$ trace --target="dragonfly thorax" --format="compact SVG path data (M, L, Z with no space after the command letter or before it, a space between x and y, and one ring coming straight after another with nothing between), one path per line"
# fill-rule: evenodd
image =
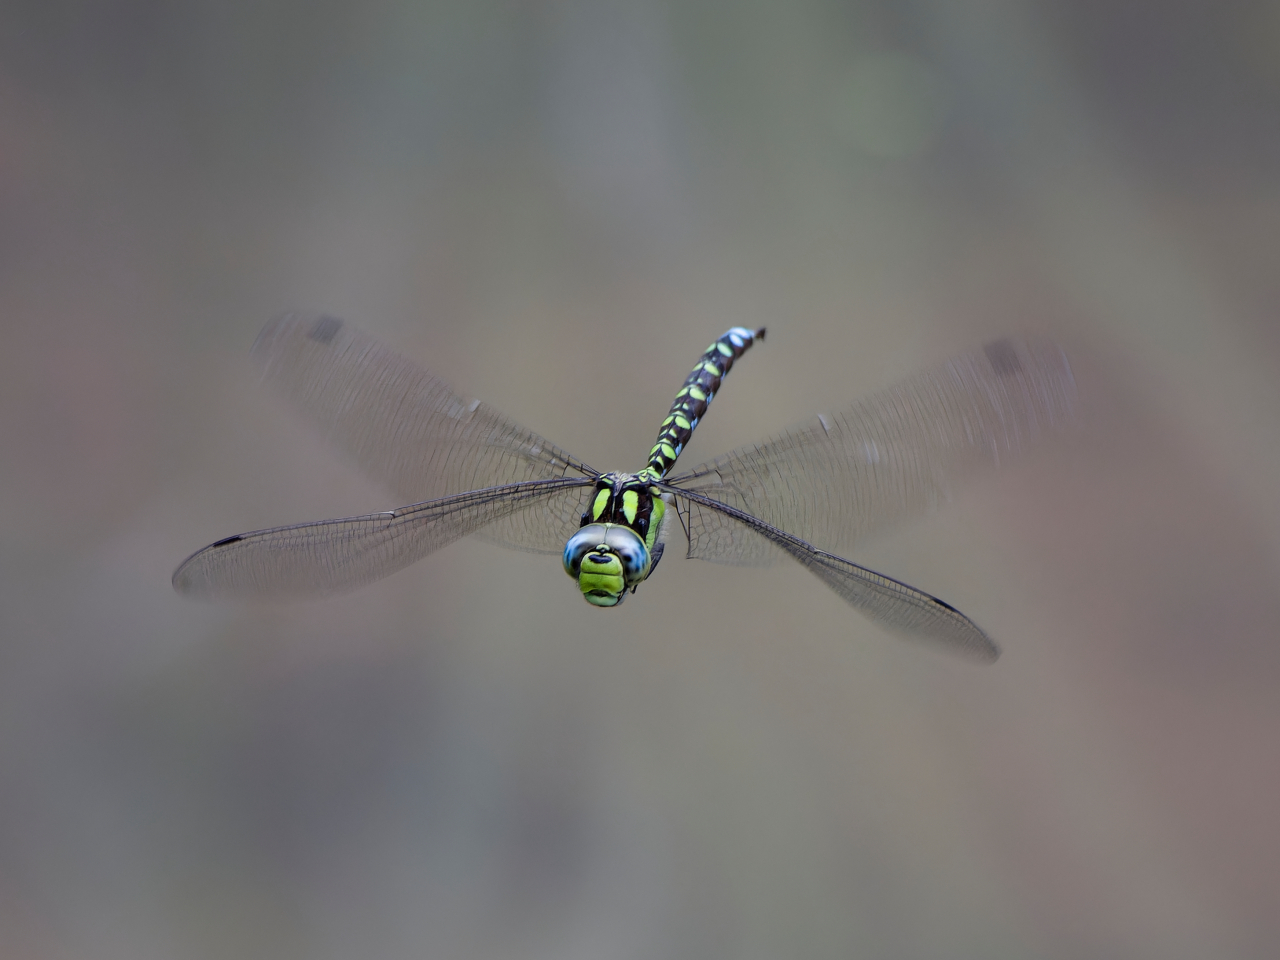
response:
M591 500L581 517L581 525L601 523L621 524L634 530L643 541L649 542L650 529L661 516L660 506L655 517L655 502L662 502L647 476L622 473L607 473L598 478Z

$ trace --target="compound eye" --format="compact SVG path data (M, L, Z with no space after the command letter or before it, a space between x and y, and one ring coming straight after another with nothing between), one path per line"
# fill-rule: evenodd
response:
M605 541L606 530L603 524L593 524L582 528L568 540L563 554L562 561L565 572L576 580L580 572L583 557L595 547Z
M636 581L643 572L645 564L643 548L637 549L631 546L615 547L615 552L623 563L624 577L628 582Z
M606 542L622 563L624 578L628 584L634 584L643 579L649 567L649 553L644 544L634 532L624 527L616 527L609 530Z

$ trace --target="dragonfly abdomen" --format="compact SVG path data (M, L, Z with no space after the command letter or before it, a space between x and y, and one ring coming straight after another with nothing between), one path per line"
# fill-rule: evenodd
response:
M758 339L765 338L765 327L755 331L735 326L710 345L686 379L662 425L658 438L651 451L646 471L659 479L665 476L674 464L733 364Z

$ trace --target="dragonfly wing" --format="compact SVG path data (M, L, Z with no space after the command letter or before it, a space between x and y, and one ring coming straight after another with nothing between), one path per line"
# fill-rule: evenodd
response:
M597 472L530 430L517 424L484 402L461 397L436 376L341 320L318 313L289 313L270 321L251 350L268 381L320 425L325 434L370 475L387 484L405 500L424 501L462 492L526 481L572 476L598 476Z
M906 584L839 557L810 548L806 551L788 551L845 601L885 627L910 637L938 642L967 657L985 662L992 662L999 657L999 648L976 624L949 604Z
M751 557L764 561L783 553L800 563L853 607L883 626L911 638L935 641L969 658L991 663L999 656L998 647L976 624L949 604L915 588L840 557L820 550L803 540L736 509L707 498L676 490L677 501L682 501L682 517L696 519L686 521L690 539L690 555L716 559L716 550L724 548L736 558ZM704 536L697 527L713 514L721 519Z
M476 535L478 539L506 547L534 553L561 555L568 539L581 527L581 515L588 507L594 492L594 481L584 480L578 485L565 487L542 499L535 505L494 521L478 531Z
M764 566L783 558L787 555L769 538L759 535L754 529L735 518L736 513L726 511L721 503L708 496L678 495L675 499L677 516L688 540L687 557L740 566ZM674 525L668 519L664 525L669 535ZM678 488L678 493L687 494L684 490Z
M500 523L523 514L532 514L570 493L590 492L592 481L584 477L520 483L462 494L372 515L261 530L221 540L191 555L174 573L173 584L177 592L212 599L323 596L350 590L394 573L430 553L489 524Z
M982 465L992 465L1027 448L1034 439L1070 420L1077 401L1074 379L1065 353L1046 340L1002 339L860 401L839 414L819 416L762 444L741 448L668 480L672 485L734 507L803 538L845 548L882 523L926 511L948 497L951 484ZM713 529L706 536L717 545L701 555L727 562L752 562L759 546ZM723 520L710 517L713 528Z

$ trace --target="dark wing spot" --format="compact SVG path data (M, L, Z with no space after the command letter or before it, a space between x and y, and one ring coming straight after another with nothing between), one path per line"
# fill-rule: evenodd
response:
M224 546L244 539L242 535L234 535L236 536L231 536L218 541L210 545L210 548L214 548Z
M766 328L762 327L757 330L754 335L755 339L764 341L766 333Z
M323 315L316 320L309 334L309 338L326 345L331 342L344 322L334 317Z
M1018 373L1021 369L1021 364L1011 340L1006 339L990 342L984 346L984 351L996 374L1000 376L1006 376Z

